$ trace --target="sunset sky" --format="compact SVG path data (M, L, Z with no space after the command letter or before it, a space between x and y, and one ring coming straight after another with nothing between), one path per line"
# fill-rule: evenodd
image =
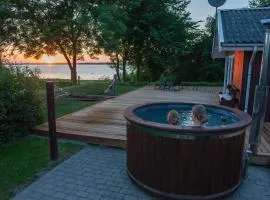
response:
M193 19L197 21L204 21L207 17L209 15L213 16L215 13L215 8L211 7L208 3L208 0L191 0L191 2L189 6L189 10ZM226 3L219 9L228 9L241 8L248 7L249 1L250 0L227 0Z
M200 24L203 26L205 20L208 15L214 16L215 12L215 8L211 7L208 3L208 0L191 0L191 3L188 8L191 14L191 17L196 21L204 21ZM52 56L47 56L45 55L39 60L32 58L25 59L22 55L16 55L18 56L14 56L10 59L14 62L21 63L25 62L30 63L55 63L53 62L62 63L67 63L62 55ZM249 0L227 0L227 1L224 6L221 7L221 9L226 9L239 8L248 7L248 4ZM86 56L84 61L82 62L109 62L109 58L103 55L98 57L100 58L95 60L88 58L90 57Z
M47 64L54 63L66 63L66 61L64 57L60 54L59 54L55 56L50 56L44 55L40 58L42 59L37 60L34 58L29 58L25 59L23 55L19 54L20 55L15 55L10 58L10 59L12 62L21 63L49 63ZM90 59L90 57L89 56L85 56L85 60L83 61L78 61L81 62L91 62L95 63L102 62L110 62L110 61L108 57L104 55L96 56L99 58L97 59Z

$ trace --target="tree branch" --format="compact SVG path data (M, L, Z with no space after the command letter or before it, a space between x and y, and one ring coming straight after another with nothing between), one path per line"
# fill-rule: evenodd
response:
M65 50L59 41L58 43L57 41L57 44L59 47L67 62L69 66L69 67L71 71L73 67L69 57L68 56Z

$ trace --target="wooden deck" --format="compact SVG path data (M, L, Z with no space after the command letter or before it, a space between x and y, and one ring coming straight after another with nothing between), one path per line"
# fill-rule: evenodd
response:
M265 123L264 126L264 132L262 136L260 144L258 148L258 152L263 153L270 153L270 123Z
M71 114L58 118L56 123L58 136L63 138L81 140L86 141L90 143L125 148L126 138L126 121L123 116L123 112L128 106L153 102L166 102L170 101L181 102L189 102L200 103L217 104L217 99L216 92L207 91L206 88L199 92L197 88L193 88L196 91L184 90L178 92L168 91L154 90L153 87L144 87L115 98L104 101ZM37 127L33 132L34 134L43 135L48 135L48 125L46 123Z
M147 86L112 99L104 101L76 112L57 119L57 133L59 137L69 139L82 140L93 144L97 144L116 147L125 148L126 140L126 122L123 116L123 112L128 106L153 102L190 102L197 103L216 104L218 103L217 92L219 88L212 89L202 88L189 88L178 92L154 90L153 87L149 87ZM270 154L270 123L266 123L264 129L265 133L264 134L259 149L259 153L266 155ZM37 127L32 133L46 136L48 133L48 125L46 123Z

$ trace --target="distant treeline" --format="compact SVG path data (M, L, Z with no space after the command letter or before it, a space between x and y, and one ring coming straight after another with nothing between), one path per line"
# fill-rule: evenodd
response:
M115 70L119 80L123 82L130 81L134 82L163 80L174 81L220 81L223 77L223 60L212 60L211 55L212 42L215 28L215 19L211 17L207 19L205 28L200 29L198 23L192 20L188 11L189 0L120 0L116 1L100 0L89 1L85 0L48 0L44 1L36 0L0 0L0 58L7 53L19 52L28 57L32 56L38 59L45 54L50 55L62 54L70 70L71 80L76 84L77 72L77 64L82 61L85 54L92 58L98 55L106 55L110 57L112 66Z

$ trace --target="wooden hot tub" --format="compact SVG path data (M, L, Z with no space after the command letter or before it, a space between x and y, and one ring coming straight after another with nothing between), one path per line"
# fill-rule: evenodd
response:
M172 104L183 105L175 103L162 103L160 104L151 104L140 106L134 106L126 109L124 115L127 120L127 168L130 178L141 187L155 194L172 198L181 199L211 199L227 195L235 190L240 184L242 176L244 143L246 128L251 122L250 116L240 111L218 106L206 106L215 109L223 110L231 113L239 118L237 122L224 126L200 128L173 126L154 122L146 121L136 116L136 110L142 108L149 106L170 105ZM191 104L182 104L185 105L193 105Z

